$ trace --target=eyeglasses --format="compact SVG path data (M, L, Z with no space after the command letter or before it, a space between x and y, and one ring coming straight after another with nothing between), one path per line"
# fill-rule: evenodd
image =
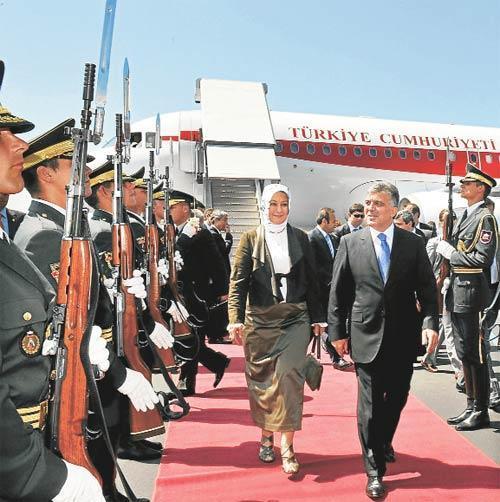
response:
M364 218L364 214L363 214L356 213L351 215L355 218Z

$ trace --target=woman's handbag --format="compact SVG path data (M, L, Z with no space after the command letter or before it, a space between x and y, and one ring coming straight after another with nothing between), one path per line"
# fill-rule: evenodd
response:
M323 366L316 358L313 354L308 354L306 357L304 366L305 380L311 390L319 390L321 383L322 376L323 372Z

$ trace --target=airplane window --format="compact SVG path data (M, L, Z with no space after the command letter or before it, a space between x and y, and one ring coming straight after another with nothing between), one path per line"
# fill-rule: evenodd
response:
M277 142L275 146L275 152L277 153L281 153L283 150L283 144L281 142Z
M413 152L413 156L415 160L420 160L421 156L421 154L419 150L414 150Z
M407 157L407 153L405 149L400 149L399 152L399 157L402 159L406 159Z
M387 149L384 150L384 154L386 158L391 158L392 156L392 150L387 148Z
M369 152L370 157L377 157L377 150L375 148L371 148L370 147Z
M473 153L471 153L470 156L470 161L474 163L477 162L477 155Z
M360 157L362 154L362 149L359 147L355 147L354 150L354 155L358 157Z
M309 143L308 145L307 143L306 149L307 153L311 154L311 155L315 153L315 146L313 144Z
M299 146L296 142L292 142L290 145L290 149L292 153L298 153L299 151Z
M344 146L339 146L338 148L338 152L340 156L346 156L347 152L347 148Z
M325 155L331 155L332 151L330 145L323 145L323 149L322 147L323 153Z
M429 151L428 150L427 155L428 160L432 161L435 160L435 153L433 151Z
M485 157L486 163L491 164L493 159L492 160L492 155L490 154L489 154L485 155Z

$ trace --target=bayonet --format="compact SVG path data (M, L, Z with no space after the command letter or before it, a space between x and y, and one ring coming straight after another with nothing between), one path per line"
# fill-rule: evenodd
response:
M0 62L0 88L1 90L4 74L5 68L4 63L1 59Z
M157 113L156 119L156 123L155 144L155 150L156 156L159 156L160 152L161 144L161 124L160 117L159 113Z
M108 81L109 75L109 70L110 58L113 34L116 5L116 0L106 0L104 21L101 41L100 58L97 77L96 98L96 108L94 121L93 142L97 145L101 141L103 133L104 120Z
M125 58L123 70L123 101L124 105L123 122L123 134L124 162L129 164L130 158L131 137L130 114L130 79L128 59Z

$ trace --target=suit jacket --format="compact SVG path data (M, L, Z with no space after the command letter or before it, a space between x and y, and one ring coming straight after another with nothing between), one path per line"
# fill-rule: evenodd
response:
M201 299L211 303L215 303L218 297L227 295L228 291L228 278L223 257L219 251L211 232L207 228L203 228L196 234L190 238L181 233L176 241L176 245L183 259L184 264L179 274L179 278L183 284L183 291L188 300L193 298L193 292Z
M336 228L333 233L337 238L338 240L345 235L350 234L351 232L348 223L346 223L341 226Z
M8 244L0 238L0 273L2 280L0 291L0 477L0 498L20 500L51 500L60 490L66 478L66 468L62 460L46 448L43 434L22 422L16 408L34 406L48 397L51 359L40 354L46 328L51 319L54 290L25 255L13 244ZM31 337L30 346L26 337Z
M16 233L19 226L25 217L25 213L15 210L7 208L6 210L8 222L9 230L9 237L11 240L14 239Z
M230 284L229 303L229 323L244 323L247 300L249 304L262 307L271 306L278 303L280 295L277 281L273 279L270 257L266 251L264 232L264 227L260 226L243 234L240 241L234 260ZM325 316L320 304L315 265L311 247L306 234L300 229L287 225L288 243L291 264L291 268L287 278L288 283L286 303L294 303L307 302L308 311L312 322L325 322Z
M209 229L214 239L219 252L223 259L226 271L227 278L229 279L231 269L230 264L229 253L226 241L221 234L215 227L211 226Z
M384 345L395 357L413 360L420 345L420 333L423 318L423 327L438 330L438 309L435 279L426 252L423 240L412 233L395 227L388 278L385 286L381 277L369 227L342 238L334 265L328 317L330 339L334 341L350 337L352 359L359 363L368 363L373 361L381 349L382 341L387 341ZM416 299L420 302L422 313L417 312Z
M326 313L328 304L330 288L332 277L334 258L331 253L330 249L323 235L319 229L316 227L307 234L310 242L314 258L319 286L319 293L322 305ZM330 239L336 255L338 247L338 240L331 235Z
M428 240L433 237L437 237L437 232L436 228L425 223L421 222L419 222L419 229L423 231L426 236Z

